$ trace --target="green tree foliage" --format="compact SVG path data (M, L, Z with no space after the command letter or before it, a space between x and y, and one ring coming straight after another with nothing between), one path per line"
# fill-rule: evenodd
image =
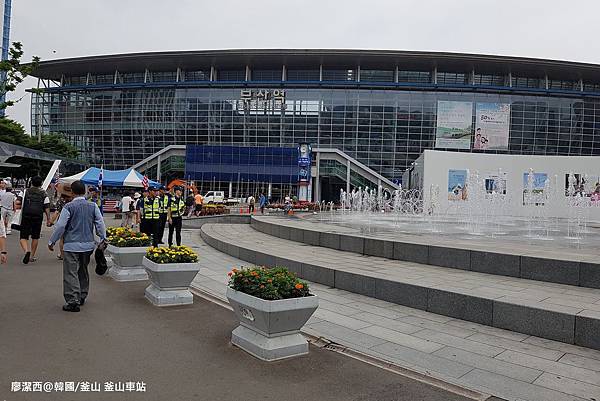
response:
M43 134L40 141L36 138L26 134L23 126L19 122L4 117L0 119L0 141L46 152L72 159L78 157L78 152L76 148L66 140L62 134L58 133Z
M19 84L39 66L40 58L36 56L32 57L31 63L22 64L21 59L24 53L22 44L19 42L13 42L11 47L9 50L9 59L0 61L0 77L5 78L0 81L0 95L5 95L10 92L14 91ZM22 98L15 100L6 100L0 103L0 109L5 109L21 100Z
M41 136L41 141L37 142L34 138L34 143L29 146L31 148L51 153L68 158L75 159L78 155L78 151L72 144L68 142L62 134L58 133L49 133Z
M25 133L24 127L19 123L15 121L8 118L2 117L0 120L0 141L22 146L29 146L31 143L31 137Z

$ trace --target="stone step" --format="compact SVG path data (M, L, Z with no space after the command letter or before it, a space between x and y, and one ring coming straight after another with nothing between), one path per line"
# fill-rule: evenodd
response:
M269 235L306 244L367 255L431 265L534 280L592 288L600 288L600 256L595 249L591 252L554 250L550 247L521 246L500 241L483 241L472 240L468 242L412 235L395 235L388 238L374 234L361 235L360 230L342 226L321 223L300 218L295 219L264 216L252 216L251 223L252 228Z
M388 259L304 244L275 237L256 231L247 224L204 224L200 230L202 238L211 246L225 253L253 264L268 266L285 266L307 280L387 301L459 319L600 350L600 290L530 280Z

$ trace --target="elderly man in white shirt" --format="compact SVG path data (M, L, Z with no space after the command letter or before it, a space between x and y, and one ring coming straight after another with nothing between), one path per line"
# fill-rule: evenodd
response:
M0 194L0 214L3 220L3 226L6 230L6 234L11 234L11 226L10 226L14 213L15 208L14 203L16 199L16 195L12 192L12 188L9 186L7 186L4 192Z
M121 200L121 204L122 220L121 227L131 228L135 225L134 219L134 215L135 211L133 198L127 193Z

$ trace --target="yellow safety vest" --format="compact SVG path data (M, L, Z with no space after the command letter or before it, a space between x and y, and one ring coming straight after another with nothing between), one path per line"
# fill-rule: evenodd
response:
M168 212L168 208L169 198L167 194L166 194L161 197L160 196L156 198L159 200L159 213L161 214L165 214Z
M173 217L181 217L183 214L185 210L185 204L183 200L180 198L174 197L172 198L171 199L170 205L171 215Z
M155 197L154 199L144 198L142 218L149 220L155 219L159 219L159 199Z

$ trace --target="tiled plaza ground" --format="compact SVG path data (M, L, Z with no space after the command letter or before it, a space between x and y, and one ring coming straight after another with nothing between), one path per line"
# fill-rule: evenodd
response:
M258 232L248 225L224 224L203 225L203 232L223 241L230 241L235 238L234 242L239 247L266 254L338 271L397 282L429 289L442 290L455 294L461 294L478 299L498 301L505 305L516 305L556 313L556 317L583 316L600 319L600 289L588 288L516 278L422 264L363 255L303 244L293 241L282 239ZM563 327L557 323L557 332Z
M21 265L16 234L9 237L9 263L0 267L0 400L19 401L287 401L319 400L330 401L468 401L466 398L329 351L313 347L309 356L266 364L230 344L231 331L237 324L234 313L196 296L192 306L159 308L150 304L143 295L148 282L117 282L108 277L95 275L93 261L90 267L91 279L90 294L80 313L62 312L62 264L46 248L40 247L37 262ZM105 382L144 381L145 391L90 392L50 391L12 392L12 382L32 383L97 382L103 390ZM48 238L49 230L44 229L43 240Z
M402 306L318 284L312 284L313 292L320 297L320 307L304 329L307 334L325 338L372 356L469 388L508 399L537 401L600 400L600 351L590 349L481 325ZM314 262L328 259L351 270L359 268L358 260L369 261L370 266L360 266L361 271L371 271L377 274L394 274L393 270L401 266L404 277L438 286L449 286L456 290L483 291L494 296L514 296L515 291L525 299L537 303L546 301L549 307L570 308L581 308L580 302L591 308L600 307L600 291L548 283L533 282L523 285L524 280L442 268L428 268L406 262L378 260L375 267L372 257L367 258L349 253L341 260L339 251L320 248L317 255L308 247L275 238L256 232L246 225L214 226L219 233L241 245L245 243L260 244L271 253L291 253ZM233 267L248 264L212 248L202 241L197 230L186 230L184 242L195 244L201 254L202 269L193 283L193 288L224 300L228 271ZM463 275L468 273L480 275L478 280L468 279ZM574 302L579 306L564 305L563 301Z

